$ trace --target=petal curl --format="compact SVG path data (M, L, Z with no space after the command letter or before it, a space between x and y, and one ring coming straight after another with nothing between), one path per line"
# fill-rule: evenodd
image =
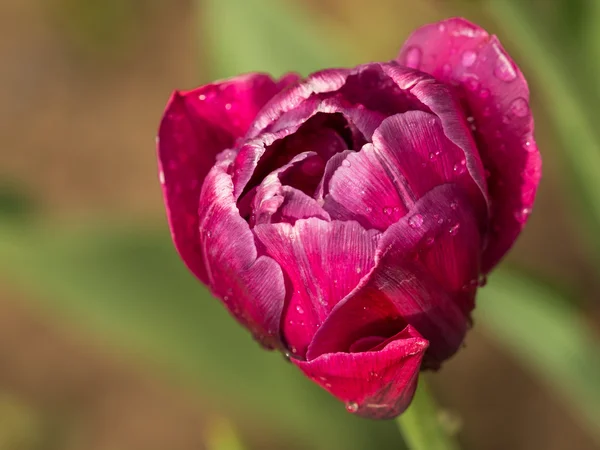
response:
M529 89L522 73L495 36L491 36L483 29L465 19L455 18L421 27L409 37L399 54L398 62L431 74L443 82L455 85L467 115L473 118L474 134L483 164L488 174L488 187L491 200L491 236L484 254L483 269L486 273L493 268L512 245L526 222L532 208L541 175L541 159L533 135L534 128L533 119L529 106Z
M346 403L347 410L362 416L378 419L392 418L402 413L409 405L415 392L421 361L428 344L413 327L408 326L378 347L363 352L340 352L323 354L309 361L292 360L306 375L337 398Z
M240 215L233 196L233 185L229 171L233 160L224 158L213 167L207 177L200 196L199 217L199 241L206 266L210 289L215 295L222 299L229 310L243 325L247 327L262 344L268 347L278 347L280 343L280 323L285 297L285 288L282 270L273 259L265 256L258 257L254 236L247 223Z
M190 91L174 93L169 101L160 125L157 141L159 172L169 222L174 243L186 265L202 282L207 283L208 279L198 240L198 200L204 179L215 162L217 154L233 146L236 139L243 135L261 107L282 88L295 80L295 76L286 76L276 83L266 74L249 74L207 85Z
M286 301L283 322L283 333L290 349L297 357L304 357L306 349L314 334L334 306L357 285L359 281L372 268L379 233L374 230L367 231L355 222L328 222L318 219L311 218L296 221L293 226L285 223L258 225L254 228L254 232L268 255L274 259L282 268L291 284Z
M386 336L401 323L407 323L415 327L430 343L426 366L435 368L458 349L468 326L476 285L471 287L471 280L478 280L481 243L473 209L468 197L454 184L446 184L435 188L419 200L408 214L385 232L379 242L373 269L355 290L337 304L323 325L316 334L307 352L307 358L311 359L317 355L339 351L364 336Z

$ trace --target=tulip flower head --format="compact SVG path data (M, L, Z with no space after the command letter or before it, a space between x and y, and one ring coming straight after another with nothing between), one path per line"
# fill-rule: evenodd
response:
M327 69L302 78L292 73L276 80L265 74L251 73L172 95L160 126L158 148L160 174L173 240L185 264L264 346L284 352L304 374L346 404L348 411L373 418L391 418L403 412L411 401L421 369L436 369L459 349L469 325L478 287L514 243L531 211L541 173L541 159L534 139L528 87L523 75L495 37L465 19L450 19L415 30L394 61L368 64L349 69Z

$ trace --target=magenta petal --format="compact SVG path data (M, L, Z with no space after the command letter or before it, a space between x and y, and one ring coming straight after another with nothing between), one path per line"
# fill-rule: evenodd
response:
M401 323L407 323L415 327L430 343L427 366L436 367L459 348L468 325L468 314L472 308L479 268L479 261L481 245L478 228L470 202L456 185L446 184L435 188L419 200L405 217L386 231L379 242L375 265L372 271L351 294L338 303L315 336L307 354L309 359L321 354L346 349L359 338L365 336L386 336ZM475 280L475 286L471 286L471 280Z
M161 122L157 141L160 176L172 235L175 245L188 268L204 283L208 282L206 271L198 239L198 200L204 179L215 162L217 154L232 146L237 138L243 135L261 107L274 95L295 79L289 75L276 83L266 74L248 74L185 92L175 92L169 101Z
M481 214L487 218L484 200L480 190L473 180L466 166L467 162L464 151L447 138L440 119L433 114L420 111L410 111L405 113L392 116L385 120L374 134L373 141L378 154L394 169L394 173L401 173L410 188L413 198L419 198L436 186L449 182L453 182L462 187L470 196L474 203L479 203L481 208Z
M463 19L456 18L425 26L413 33L402 48L399 57L399 62L431 74L441 81L457 85L457 91L464 105L466 114L472 116L476 129L474 134L483 163L489 175L487 183L491 200L492 233L483 257L483 269L487 272L497 263L511 246L524 225L532 208L541 174L541 160L533 135L533 120L529 105L529 90L524 76L495 36L491 36L483 29Z
M240 217L233 195L233 183L227 171L232 164L232 160L222 159L209 173L204 184L200 198L199 215L199 237L202 253L205 259L209 284L214 294L221 298L232 314L244 325L251 330L257 339L267 346L274 347L279 345L280 335L279 327L285 296L285 288L282 270L274 260L265 256L258 257L253 234L245 220Z
M223 128L236 138L244 135L262 107L275 95L290 84L298 80L298 76L293 74L285 76L280 81L274 81L268 74L250 73L203 86L197 89L182 93L185 98L189 114L213 124L214 126Z
M266 251L283 269L292 286L288 291L283 321L283 333L291 352L303 358L307 347L317 329L326 318L333 307L357 285L359 281L372 267L379 234L375 230L367 231L354 222L329 222L312 218L297 221L294 226L285 223L258 225L254 228L254 232Z
M337 352L324 354L312 360L307 361L293 360L296 365L310 378L340 400L346 403L347 410L362 416L379 419L392 418L402 413L409 405L415 392L421 361L428 344L413 327L409 326L388 340L384 347L375 351L356 353Z
M404 216L414 202L414 196L404 178L393 163L380 153L374 145L366 144L360 152L349 154L335 172L329 183L329 194L325 199L324 208L334 219L345 220L356 220L368 227L384 230Z

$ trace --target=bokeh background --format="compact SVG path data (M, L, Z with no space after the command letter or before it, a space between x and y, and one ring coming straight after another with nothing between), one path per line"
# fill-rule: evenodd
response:
M544 158L544 176L534 214L512 253L481 291L474 326L465 346L439 373L426 375L441 409L436 420L468 450L600 449L600 126L600 1L591 0L0 0L0 450L249 450L253 449L382 450L404 448L395 422L373 422L353 417L277 355L262 351L188 273L173 251L166 225L156 169L154 139L161 114L171 91L250 70L308 73L319 68L394 58L405 37L417 26L449 16L463 15L499 35L530 81L537 139Z

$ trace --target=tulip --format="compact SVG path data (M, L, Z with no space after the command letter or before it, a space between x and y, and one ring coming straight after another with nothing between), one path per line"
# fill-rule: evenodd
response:
M513 244L531 212L541 172L541 160L533 136L533 125L526 79L495 37L465 19L450 19L418 29L408 39L395 61L319 71L303 79L291 73L276 81L266 74L251 73L172 95L160 126L158 146L160 176L173 240L185 264L265 347L282 350L303 373L346 404L348 411L372 418L392 418L405 410L413 397L420 369L436 369L459 349L469 326L477 289Z

